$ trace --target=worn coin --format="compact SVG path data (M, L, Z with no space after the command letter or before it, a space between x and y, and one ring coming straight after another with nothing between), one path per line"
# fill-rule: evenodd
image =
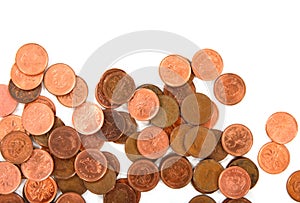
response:
M3 118L0 122L0 141L2 140L4 136L5 136L11 132L14 131L18 131L25 132L25 130L22 124L22 120L20 116L16 115L10 115L8 116Z
M181 104L184 99L189 95L191 94L195 94L196 92L196 88L193 82L191 81L179 87L172 87L165 85L163 90L164 94L172 97L176 100L178 104Z
M126 184L131 188L133 189L136 195L136 202L139 202L141 198L141 192L136 190L130 186L129 181L128 183L128 178L119 178L121 179L117 179L116 182L117 183L122 183Z
M224 149L222 145L221 139L222 135L223 132L219 130L213 129L211 129L211 130L216 137L216 138L218 142L214 150L213 151L213 152L207 157L213 159L219 162L220 161L222 161L228 154Z
M0 109L0 117L4 117L9 115L14 112L18 104L18 103L10 94L8 85L0 84L0 104L1 102Z
M247 199L243 197L242 198L236 199L232 199L228 198L223 201L222 203L250 203L252 202Z
M124 132L119 139L114 142L120 144L125 144L126 141L129 136L137 131L138 126L134 118L132 118L130 114L126 112L119 112L123 117L125 121L125 128Z
M200 125L202 126L210 129L214 127L216 124L219 118L219 111L217 105L212 101L211 100L212 105L212 109L211 118L206 122Z
M58 198L55 203L85 203L85 202L84 198L80 195L76 193L72 192L68 192L68 193L61 194Z
M115 187L109 192L104 195L103 200L104 203L136 203L138 202L137 199L135 192L130 186L124 183L116 183Z
M75 174L75 170L74 166L75 158L76 158L75 156L71 158L67 159L61 159L54 156L53 155L54 165L54 169L52 175L55 179L68 179L74 176Z
M113 154L109 152L105 151L102 152L106 159L108 163L108 169L109 169L115 172L117 177L118 173L119 175L120 169L120 163L117 157Z
M65 180L61 179L57 179L57 184L59 188L62 193L66 193L73 192L78 194L81 195L86 192L87 189L86 188L82 179L81 179L76 175L74 175L74 176L70 178Z
M300 171L296 171L290 175L288 179L286 184L286 188L288 193L292 199L298 202L300 202L300 193L299 189L300 179Z
M41 95L37 97L38 98L33 101L29 103L25 104L24 109L29 105L33 103L42 103L46 105L50 108L51 108L54 114L56 114L56 107L54 103L47 97Z
M137 87L137 89L141 88L145 88L151 90L158 95L163 95L164 94L162 90L157 86L152 84L142 84L144 85L139 85L141 86Z
M9 193L11 194L0 195L0 202L3 203L25 203L23 198L16 193Z
M187 124L183 124L176 127L175 127L170 135L170 146L175 153L181 155L181 156L188 155L187 152L186 147L185 149L184 143L185 137L187 133L192 127L192 126Z
M136 132L129 136L125 143L125 152L128 159L134 162L135 161L143 157L139 151L137 147L137 141L139 134L139 132Z
M13 99L20 103L29 103L37 99L40 94L42 89L42 85L41 84L35 88L30 90L23 90L19 88L10 80L8 88L10 94Z
M1 173L0 180L0 184L1 182L0 189L0 194L9 194L13 192L18 188L21 183L21 173L17 166L16 166L9 162L0 162L0 175Z
M199 195L194 197L188 202L191 203L216 203L216 201L210 197L206 195Z
M100 131L97 132L91 135L84 135L80 134L81 144L81 151L85 150L86 149L96 149L100 150L104 144L105 143L105 139L103 133Z

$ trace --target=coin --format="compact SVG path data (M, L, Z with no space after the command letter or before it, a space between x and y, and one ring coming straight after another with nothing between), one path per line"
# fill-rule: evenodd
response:
M215 135L217 140L218 140L218 142L214 150L213 151L208 157L209 158L213 159L219 162L220 161L224 159L228 154L224 149L221 142L222 133L223 133L222 131L214 129L211 129L211 130L214 134Z
M260 167L266 172L270 174L278 174L282 172L288 167L290 160L290 156L289 151L284 145L273 142L269 142L262 146L258 154L258 162Z
M300 171L294 171L289 177L286 184L286 188L288 193L292 199L298 202L300 202L300 193L299 189L300 179Z
M54 114L56 114L56 108L54 103L47 97L41 95L37 97L38 98L33 101L29 103L25 104L24 109L29 105L32 103L42 103L46 105L50 108L51 108Z
M25 203L23 198L16 193L9 193L11 194L1 195L0 196L0 202L3 203Z
M215 200L210 197L206 195L199 195L194 197L188 202L191 203L216 203Z
M128 181L130 185L130 186L136 190L143 192L149 191L155 188L159 181L159 170L157 166L151 161L146 159L141 159L132 163L127 172Z
M251 180L249 174L242 168L238 166L232 166L226 169L220 174L218 184L219 184L219 188L222 194L228 198L237 199L241 198L247 194L250 189L251 185Z
M118 173L119 175L120 169L120 163L117 157L113 154L109 152L105 151L102 152L104 156L105 156L108 163L108 169L109 169L115 172L117 177Z
M15 60L18 67L19 67L20 71L27 75L37 75L43 72L46 68L48 64L48 55L45 49L40 45L33 43L29 43L20 47L17 52Z
M211 100L212 105L212 109L211 118L206 122L200 125L202 126L210 129L214 127L216 124L219 118L219 111L217 105L212 101Z
M8 88L10 94L13 99L20 103L29 103L37 99L40 94L42 89L42 85L41 84L35 88L30 90L23 90L19 88L10 80Z
M125 128L124 132L119 139L114 142L120 144L125 144L126 141L129 136L134 133L137 132L137 127L138 127L136 122L134 118L131 117L129 113L125 112L119 112L123 117L125 121Z
M60 159L54 156L53 155L54 165L54 169L52 174L55 179L68 179L74 176L75 174L75 170L74 166L75 158L76 158L75 156L71 158L67 159Z
M185 98L189 95L191 94L195 94L196 92L196 88L193 82L189 82L179 87L172 87L165 85L163 91L165 95L173 97L177 102L180 105Z
M72 192L68 192L68 193L61 194L58 198L55 203L85 203L85 202L84 198L80 195L76 193Z
M236 199L228 199L230 198L225 199L222 203L250 203L252 202L247 199L243 197L242 198Z
M119 178L121 179L117 179L116 182L117 183L122 183L128 185L132 190L133 188L134 193L135 191L136 197L136 202L139 202L141 197L141 192L136 190L129 185L128 178Z
M65 180L61 179L57 179L57 184L59 188L62 193L66 193L73 192L78 194L81 195L86 192L87 189L85 188L83 180L81 179L76 175L74 175L74 176L70 178Z
M5 136L11 132L14 131L18 131L25 132L25 130L22 124L22 121L20 116L16 115L10 115L8 116L3 118L0 122L0 141L2 140L4 136Z
M242 78L239 76L235 74L231 73L227 73L219 76L216 80L214 84L214 94L217 100L222 103L226 105L234 105L238 103L244 98L246 91L246 87L244 82Z
M137 203L137 199L136 195L134 191L131 187L126 184L122 183L116 183L114 189L104 195L103 200L104 203Z
M18 188L21 183L21 174L20 170L16 166L11 163L7 162L0 162L0 175L1 173L0 180L0 184L1 182L0 189L0 194L9 194L13 192Z
M139 134L139 132L136 132L129 136L125 143L125 152L128 159L134 162L134 161L139 159L143 157L138 150L137 145L137 141Z
M11 96L7 85L1 84L0 85L0 104L1 102L0 109L0 117L4 117L9 115L14 112L15 108L16 109L18 102Z
M160 175L162 180L168 187L176 189L182 188L189 184L192 178L193 173L192 170L192 166L190 162L184 157L183 157L176 155L171 155L162 161L160 167Z
M266 131L271 140L280 144L285 144L293 140L297 134L298 128L297 122L295 118L290 114L286 112L276 112L269 117L266 123Z
M139 85L141 86L137 87L137 89L144 88L151 90L157 95L162 95L164 94L160 88L155 85L151 84L142 84L144 85Z
M159 73L160 77L164 83L168 85L168 86L177 87L184 85L189 79L191 75L191 69L190 62L185 58L179 55L168 55L168 56L164 58L161 62L159 66Z
M179 155L183 155L181 156L188 155L187 152L187 151L184 145L184 140L187 133L187 132L193 127L187 124L183 124L174 128L171 134L170 135L170 146L173 150L173 151Z
M81 147L82 151L86 149L96 149L100 150L104 144L105 143L104 138L104 136L102 132L100 131L97 132L91 135L84 135L80 134L81 144L82 145Z

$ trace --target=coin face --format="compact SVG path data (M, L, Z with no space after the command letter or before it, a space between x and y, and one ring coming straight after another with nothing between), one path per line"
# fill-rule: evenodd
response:
M51 108L54 114L56 114L56 107L54 103L47 97L41 95L37 97L38 98L33 101L29 103L25 104L24 109L29 105L32 103L42 103L46 105L50 108Z
M137 89L141 88L145 88L151 90L156 94L159 95L163 95L164 94L160 88L155 85L151 84L142 84L144 85L139 85L141 86L137 87Z
M250 203L252 202L247 199L243 197L242 198L236 199L230 199L228 198L223 201L223 203Z
M117 174L115 175L118 175L120 171L120 163L117 157L113 154L109 152L105 151L102 152L104 156L105 156L108 163L108 169L113 171Z
M20 103L25 103L23 104L29 103L37 99L40 94L42 89L42 85L41 84L35 88L30 90L23 90L19 88L10 80L8 88L10 94L13 99Z
M165 85L163 90L165 95L173 97L177 102L180 105L185 98L189 95L191 94L195 94L196 92L196 88L193 82L192 81L187 83L179 87L173 87Z
M98 132L91 135L84 135L80 134L81 143L82 147L81 146L82 150L87 149L96 149L100 150L104 144L105 143L104 138L103 132L99 131Z
M2 140L4 136L5 136L11 132L14 131L18 131L25 132L25 130L22 124L22 120L20 116L14 115L10 115L8 116L3 118L0 122L0 141Z
M9 193L11 194L1 195L0 196L0 202L5 203L25 203L23 198L16 193Z
M75 156L71 158L67 159L61 159L54 156L53 155L54 165L54 169L52 174L55 179L68 179L74 176L75 174L75 170L74 166L75 158L76 158Z
M82 179L81 179L76 175L75 175L68 179L57 179L57 184L61 192L64 193L73 192L78 194L81 195L86 192L87 189L86 188Z
M288 193L292 199L298 202L300 202L300 192L299 188L300 182L300 171L296 171L290 175L288 179L286 184L286 188Z
M199 195L194 197L188 202L191 203L216 203L215 200L210 197L206 195Z
M125 121L125 128L124 132L121 136L120 138L113 142L120 144L125 144L125 143L129 136L137 131L138 126L134 118L132 118L128 112L119 112L123 117Z
M184 145L184 140L187 133L192 127L192 126L187 124L183 124L178 126L173 129L171 134L170 135L170 146L176 154L184 156L184 155L188 155L187 152L187 150Z
M10 94L8 86L3 84L0 84L0 103L3 105L0 105L0 116L3 117L4 117L11 114L16 108L18 103Z
M220 161L224 159L225 159L225 158L228 154L224 149L221 142L222 133L223 133L222 131L214 129L211 129L211 130L216 137L216 138L218 142L215 148L211 154L210 154L208 158L214 159L215 160L219 162Z
M85 201L82 196L76 193L72 192L68 192L68 193L61 194L56 201L56 203L64 203L68 202L85 203Z
M134 191L129 185L122 183L116 183L116 184L113 190L104 195L103 200L104 203L137 203L137 199L136 195Z
M139 151L137 147L137 141L139 134L139 132L136 132L129 136L125 143L125 152L128 159L132 161L139 160L137 159L143 158L143 157Z
M0 162L0 170L1 174L0 179L1 184L0 187L0 194L9 194L15 191L19 186L21 182L21 174L20 170L16 166L11 163L7 162Z

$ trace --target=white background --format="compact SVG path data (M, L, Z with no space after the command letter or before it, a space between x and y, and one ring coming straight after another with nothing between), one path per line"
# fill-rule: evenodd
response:
M288 111L300 122L299 109L299 88L300 84L299 75L300 62L299 58L300 36L299 26L300 16L298 1L239 1L180 1L108 1L101 3L97 1L34 1L0 1L0 83L8 84L10 69L14 62L15 53L20 46L29 42L36 42L45 47L50 57L49 64L63 62L72 66L77 73L88 58L96 49L107 41L126 33L149 29L169 31L184 36L203 48L211 48L217 50L221 55L224 61L224 72L233 72L239 74L244 79L247 86L247 92L245 98L240 104L226 108L226 115L223 127L233 123L242 123L250 128L254 136L254 146L246 156L252 159L256 164L259 148L269 140L265 132L265 122L270 115L277 111ZM293 202L286 192L286 180L291 173L300 169L299 157L300 153L300 139L299 134L292 142L286 145L290 151L291 161L287 170L278 175L270 175L260 170L260 178L258 184L245 196L254 203L269 202ZM179 190L171 190L161 183L154 190L142 194L141 203L154 202L187 202L194 196L199 194L191 185ZM69 125L71 111L63 111L55 98L50 96L57 104L59 116ZM102 202L101 198L90 194L84 194L87 203ZM209 195L215 198L216 202L221 202L226 198L219 192ZM159 61L144 60L145 63L159 63ZM226 164L232 157L228 157L222 164ZM17 111L18 115L23 106L19 106ZM143 64L145 66L154 64Z

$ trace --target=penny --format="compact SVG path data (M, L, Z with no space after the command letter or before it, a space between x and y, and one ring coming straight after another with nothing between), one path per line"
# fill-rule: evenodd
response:
M216 124L219 118L219 111L217 105L212 101L211 100L212 105L212 109L211 118L206 122L200 125L202 126L210 129L214 127Z
M210 99L205 95L201 93L197 93L195 94L191 94L184 99L181 104L180 108L182 117L189 123L193 125L198 125L202 124L206 122L211 118L212 110L212 103Z
M24 193L27 200L31 203L45 203L52 202L55 198L58 190L57 185L53 178L49 177L47 179L40 181L28 180L25 182L24 189Z
M128 137L129 136L134 133L137 132L137 127L138 127L136 122L134 118L131 117L129 113L125 112L119 112L123 117L125 121L125 128L124 132L121 136L121 137L116 140L115 143L121 144L125 144L126 141Z
M194 188L200 192L203 193L212 193L218 190L219 189L218 182L219 177L221 173L224 169L222 165L216 161L212 159L206 159L199 162L194 169L193 176L193 180L192 178Z
M24 110L22 114L22 122L25 129L25 130L31 134L36 135L41 135L46 133L51 130L51 129L54 124L54 114L52 110L46 105L41 103L32 103L26 108Z
M137 145L137 141L139 134L139 132L136 132L129 136L125 143L125 151L127 158L133 162L143 157L139 151L138 150Z
M86 188L82 179L81 179L76 175L74 175L74 176L70 178L65 180L61 179L57 179L57 184L59 188L62 193L66 193L73 192L78 194L81 195L86 192L87 189Z
M69 66L60 62L49 67L46 71L44 77L44 84L47 90L54 95L58 96L63 95L65 95L71 92L75 86L76 82L76 76L74 70Z
M103 202L106 203L138 203L136 195L134 191L131 187L126 184L122 183L116 183L114 189L107 193L103 196Z
M76 107L80 105L86 101L88 94L88 87L86 82L85 81L85 80L78 76L76 76L76 82L75 86L71 92L65 95L57 96L58 101L63 105L67 107L72 108Z
M188 202L191 203L216 203L216 201L210 197L206 195L199 195L194 197Z
M150 120L151 119L158 113L159 109L159 105L160 105L158 96L151 90L145 88L141 88L136 90L133 96L128 103L128 110L131 116L136 119L142 121Z
M183 157L176 155L172 155L161 162L160 169L160 175L162 180L168 187L176 189L182 188L189 184L193 176L192 167L191 163L184 157Z
M300 171L294 171L289 177L286 184L286 188L289 195L292 199L298 202L300 202L300 193L299 189L300 179Z
M162 90L158 87L156 85L150 84L142 84L144 85L139 85L141 86L137 87L137 89L144 88L151 90L157 95L160 96L158 95L162 95L164 94Z
M72 192L68 192L68 193L61 194L58 198L55 203L85 203L85 202L84 198L80 195L76 193Z
M240 156L244 155L249 152L253 144L253 136L249 128L241 124L233 124L229 126L223 131L223 132L221 140L222 144L223 147L226 152L234 156Z
M195 76L203 80L208 81L216 79L222 72L223 68L223 61L220 55L215 50L209 49L202 49L197 52L194 55L192 59L192 64L191 62L193 72Z
M3 203L25 203L23 198L16 193L9 193L11 194L0 195L0 202Z
M220 174L218 184L219 184L219 188L222 194L227 197L233 199L237 199L241 198L247 194L250 189L251 185L251 181L250 177L246 171L242 168L237 166L232 166L226 169Z
M1 102L0 109L0 117L4 117L9 115L14 112L18 104L18 103L10 94L8 85L0 84L0 104Z
M184 145L184 140L187 133L187 132L193 127L187 124L182 124L173 129L172 133L170 135L170 146L174 152L182 156L187 155L187 151Z
M10 115L8 116L3 118L0 122L0 141L2 140L4 136L5 136L11 132L14 131L18 131L25 132L25 130L22 124L22 121L20 116L16 115Z
M41 84L35 88L30 90L23 90L19 88L10 80L8 88L10 94L13 99L20 103L29 103L37 99L40 94L42 89L42 85Z
M41 95L37 97L38 98L33 101L29 103L25 104L24 108L25 108L32 103L42 103L46 105L50 108L51 108L54 114L56 114L56 108L54 103L47 97Z
M12 131L4 137L1 141L0 145L1 153L3 157L5 160L15 164L20 164L26 161L31 156L33 149L32 141L31 140L28 135L23 132L19 131Z
M226 105L234 105L238 103L244 98L246 91L246 87L244 82L242 78L239 76L235 74L231 73L227 73L219 76L216 80L214 84L214 94L217 100L222 103Z
M137 144L138 151L145 157L151 159L156 159L162 157L167 151L169 146L169 142L168 135L160 128L154 126L151 126L144 128L140 133L138 137Z
M214 133L214 136L215 134L217 141L218 139L218 142L214 150L213 151L208 157L209 158L213 159L219 162L220 161L222 161L228 154L224 149L222 145L221 139L222 135L223 132L219 130L213 129L210 130Z
M93 103L89 102L85 102L79 106L75 108L75 109L72 116L72 122L74 127L78 132L82 134L87 135L93 134L100 130L104 122L104 115L102 109L97 105Z
M17 52L15 60L18 67L19 67L20 71L27 75L37 75L43 72L46 68L48 64L48 55L45 49L41 46L37 44L33 43L29 43L20 47Z
M191 94L195 94L196 92L196 88L193 82L190 82L183 85L184 86L176 87L172 87L165 85L163 90L165 95L167 95L172 97L176 100L178 104L181 104L184 99L189 95Z
M75 165L75 170L78 176L83 180L89 182L94 182L98 180L103 177L107 169L107 162L106 158L103 154L103 153L97 150L93 149L88 149L83 151L78 154L75 160L74 167Z
M199 126L190 129L187 133L184 140L184 145L185 149L187 149L188 154L196 158L205 158L209 156L215 148L217 144L217 140L215 135L214 135L212 131L211 131L206 128Z
M0 162L0 184L1 182L0 189L0 194L9 194L13 192L18 188L21 183L21 173L17 166L16 166L11 163L7 162Z
M75 170L74 166L75 158L76 158L75 156L71 158L67 159L60 159L54 156L53 155L54 165L54 169L52 174L55 179L68 179L74 176L75 174Z
M140 159L132 163L127 172L128 181L130 185L130 186L136 190L143 192L149 191L155 188L158 183L160 178L159 175L159 170L158 168L152 161L144 159Z
M81 144L81 151L85 150L86 149L96 149L100 150L101 149L105 142L104 140L104 136L102 132L100 131L98 131L98 132L91 135L84 135L80 134Z
M168 85L168 86L177 87L184 85L189 79L191 75L191 69L190 62L185 58L179 55L168 55L168 56L164 58L161 62L159 66L159 73L160 77L164 83Z
M20 71L16 64L14 64L11 69L10 75L11 79L15 85L19 88L23 90L31 90L37 87L42 83L43 79L43 73L36 75L27 75Z
M284 144L288 143L294 139L297 134L298 128L297 122L295 118L290 114L285 112L276 112L269 117L266 123L266 131L271 140L280 144Z
M258 162L260 167L266 172L270 174L278 174L282 172L288 167L290 160L290 156L289 151L284 145L273 142L269 142L262 146L258 154Z
M102 195L107 193L113 189L116 183L116 173L112 170L108 169L102 178L97 181L93 182L88 182L84 181L84 184L87 189L91 192L98 195Z
M108 169L109 169L115 172L117 176L119 174L120 170L120 163L117 157L113 154L109 152L105 151L102 152L106 159L108 163Z
M230 199L228 198L223 201L223 203L250 203L252 202L247 199L243 197L242 198L236 199Z
M179 107L176 101L172 98L168 96L164 95L159 95L159 101L160 105L158 113L156 114L154 118L151 119L151 124L162 128L171 126L171 125L175 123L179 116Z
M134 191L136 195L136 202L139 202L141 197L141 192L136 190L129 185L128 178L119 178L121 179L117 179L116 182L117 183L122 183L127 185L134 190Z

